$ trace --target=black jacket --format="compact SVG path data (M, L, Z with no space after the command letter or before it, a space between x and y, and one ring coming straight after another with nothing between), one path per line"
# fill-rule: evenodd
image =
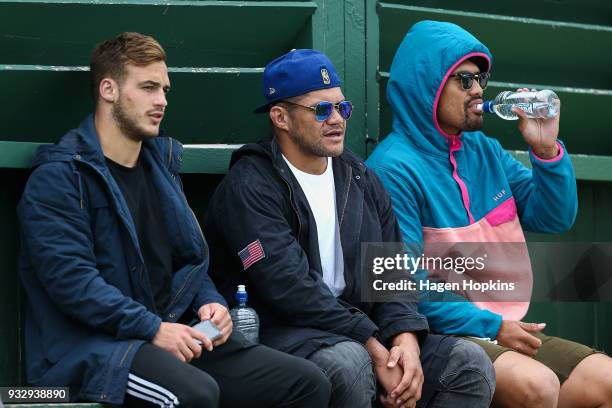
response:
M233 153L229 172L217 189L208 208L204 224L211 252L211 266L209 272L221 293L231 305L235 305L234 295L237 284L246 284L250 306L256 309L261 319L260 339L262 343L283 351L305 357L323 345L331 345L349 338L364 344L370 336L377 334L384 343L400 332L418 332L421 339L428 330L427 320L417 312L417 304L396 302L374 303L361 303L361 242L401 242L400 231L387 194L379 180L358 157L347 151L332 160L336 192L336 199L344 261L345 291L338 300L323 281L315 220L303 191L284 160L275 139L258 143L246 145ZM244 271L238 253L255 240L260 240L265 254L263 258Z

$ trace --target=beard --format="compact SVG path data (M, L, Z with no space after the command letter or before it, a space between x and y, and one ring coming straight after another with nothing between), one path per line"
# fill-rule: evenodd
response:
M154 134L140 126L139 125L135 117L129 113L123 102L121 97L119 97L118 101L112 106L111 113L120 130L129 138L134 141L141 142L147 139L157 136L158 132Z
M311 156L322 157L337 157L341 155L343 151L344 143L341 146L330 149L324 145L325 137L321 134L317 139L309 138L307 135L309 128L308 126L303 124L299 119L292 115L290 115L295 127L288 133L289 139L304 153Z
M289 134L289 138L298 146L301 151L310 155L320 157L337 157L341 155L343 151L343 144L341 149L329 149L324 146L324 136L316 140L312 141L305 137L303 133L298 129L298 130Z
M478 98L472 98L464 103L464 118L462 126L462 131L470 131L481 130L483 127L483 115L478 115L470 114L468 111L468 106L470 102Z

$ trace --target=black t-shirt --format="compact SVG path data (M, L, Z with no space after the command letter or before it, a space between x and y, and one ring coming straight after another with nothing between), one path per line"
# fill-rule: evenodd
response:
M150 168L139 158L135 167L129 168L118 164L107 158L106 162L110 171L118 185L128 206L135 225L139 243L144 260L157 310L159 314L163 313L168 304L171 292L172 268L172 254L171 245L167 229L164 223L162 211L159 205L159 195L152 180Z

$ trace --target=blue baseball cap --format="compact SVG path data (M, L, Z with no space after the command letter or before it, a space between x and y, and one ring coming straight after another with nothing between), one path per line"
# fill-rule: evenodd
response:
M268 103L252 111L256 113L263 113L269 111L271 103L303 94L316 90L337 87L341 86L341 81L332 63L327 56L320 52L310 49L294 49L266 65L263 77L263 93Z

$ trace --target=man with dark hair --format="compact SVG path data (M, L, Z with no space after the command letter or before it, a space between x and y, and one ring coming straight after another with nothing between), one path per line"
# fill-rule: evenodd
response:
M163 49L153 38L135 33L124 33L99 45L94 52L91 69L95 79L95 113L84 120L78 128L67 133L57 145L41 147L34 158L33 169L18 208L22 231L20 274L28 299L26 326L27 379L38 386L70 386L70 400L86 400L130 406L193 407L239 406L262 407L323 407L329 399L330 384L314 364L247 341L240 333L232 333L232 323L225 303L207 274L208 248L199 226L185 198L178 173L183 147L175 140L160 135L159 127L165 113L170 85ZM213 341L188 324L210 319L218 328L221 336Z
M522 322L527 312L531 293L532 273L522 228L538 232L557 233L571 228L577 212L576 182L571 162L563 144L557 138L559 131L559 116L548 119L528 119L520 109L513 109L519 117L518 128L529 148L529 156L533 169L528 169L504 150L498 141L481 133L483 123L482 111L478 109L490 76L491 53L478 39L457 25L445 22L422 21L412 27L398 48L391 67L387 96L394 114L392 131L376 148L366 163L381 179L390 194L405 242L424 251L426 256L461 259L473 255L474 246L460 243L478 243L487 252L501 248L502 254L488 259L481 268L469 272L454 270L447 277L462 276L465 281L492 282L504 280L522 288L516 295L508 291L493 292L465 291L466 298L460 299L452 293L446 298L454 301L422 301L418 307L427 317L433 331L444 334L479 337L471 340L483 347L494 363L497 385L494 402L497 407L610 407L612 400L612 361L609 357L581 344L543 334L544 324Z
M247 284L252 305L261 316L261 343L313 361L325 372L332 384L332 407L369 408L377 393L376 382L381 386L383 405L390 407L488 407L494 388L494 378L491 365L482 351L469 342L446 336L428 335L427 320L417 312L416 302L381 302L361 301L361 242L399 242L401 235L388 196L376 176L365 168L363 161L344 148L346 124L352 112L352 104L344 98L335 68L324 54L311 50L294 50L269 63L264 70L264 94L268 102L256 112L267 112L273 124L273 139L244 146L233 154L229 171L212 198L205 220L211 247L211 276L229 302L237 284Z

